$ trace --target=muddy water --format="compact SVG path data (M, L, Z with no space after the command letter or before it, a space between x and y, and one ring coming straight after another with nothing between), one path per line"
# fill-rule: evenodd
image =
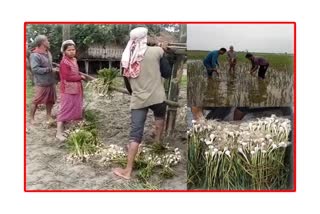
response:
M201 74L207 83L204 90L203 102L203 106L213 106L217 107L222 106L249 106L253 107L278 106L291 106L293 101L293 73L285 70L276 70L270 67L267 71L265 80L259 80L256 73L255 76L250 75L249 71L250 67L245 64L238 65L236 72L232 73L228 72L228 64L223 64L220 68L220 73L219 77L214 77L211 79L207 79L205 75L206 73L201 61L191 62L197 64L189 67L188 69L198 69L199 76Z

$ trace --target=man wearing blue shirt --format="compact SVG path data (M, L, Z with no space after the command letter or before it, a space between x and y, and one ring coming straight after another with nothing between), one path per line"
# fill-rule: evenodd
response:
M217 70L217 67L219 67L218 59L219 55L222 55L226 53L226 49L224 48L219 49L221 50L215 50L209 53L206 58L205 58L203 62L205 67L206 67L208 78L212 78L213 72L215 72L219 77L219 74Z

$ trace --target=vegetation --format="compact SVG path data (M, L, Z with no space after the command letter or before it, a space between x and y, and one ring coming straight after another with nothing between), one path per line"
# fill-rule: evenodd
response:
M254 55L259 56L266 58L269 62L271 67L277 69L283 69L285 68L290 70L293 71L293 55L291 54L285 54L265 53L253 53ZM187 56L188 56L188 60L202 60L206 57L209 52L210 51L188 51ZM241 63L245 63L250 64L248 60L245 57L246 52L239 52L238 55L238 62ZM222 63L227 61L227 57L225 53L224 55L223 55L219 57L219 61Z
M132 29L139 26L144 26L148 28L150 35L159 35L160 31L165 31L169 28L174 30L173 34L174 33L177 37L179 29L179 25L173 24L161 24L157 25L153 24L134 24L130 25L124 24L73 24L70 26L71 38L77 45L77 48L82 51L87 49L89 45L95 44L104 45L112 44L123 45L128 41L130 28ZM62 25L54 24L28 24L27 27L27 39L28 47L33 47L33 39L38 35L42 34L47 36L51 45L51 50L53 57L54 61L58 60L60 55L60 49L62 41Z
M97 118L96 113L91 111L92 110L87 110L85 114L85 120L78 123L75 127L71 128L71 131L67 139L67 146L69 153L68 160L75 161L87 161L91 157L96 154L101 150L101 143L98 138L97 133Z
M208 121L202 124L195 124L188 132L188 189L199 189L238 190L264 190L289 189L289 175L290 163L286 162L286 153L291 144L289 137L291 129L291 124L290 120L283 118L279 118L274 115L272 117L259 119L254 121L246 122L239 124L233 124L229 122Z
M111 87L116 87L119 83L119 81L117 81L117 76L118 76L120 72L119 69L114 69L116 68L107 69L105 68L98 71L98 78L89 82L86 84L86 88L91 89L92 92L97 94L102 97L105 96L109 98L113 97L112 96L113 88Z
M32 98L34 93L34 87L32 85L31 81L27 80L26 85L26 103L27 105L30 104Z
M157 172L159 172L159 175L164 179L173 177L175 175L172 167L178 164L181 160L181 151L177 148L173 149L167 145L165 146L159 143L151 146L146 146L140 147L138 154L136 157L134 167L137 172L137 176L140 181L145 184L148 184L151 177L153 175ZM112 144L102 150L101 154L102 158L101 158L100 162L107 166L114 165L119 165L125 167L127 160L127 155L124 151L122 147Z
M235 73L228 72L229 66L227 62L220 61L219 72L220 72L219 76L207 82L205 77L206 73L206 70L203 64L202 60L190 60L188 63L188 78L189 76L188 96L192 97L192 94L203 93L202 101L198 101L208 106L217 106L215 107L229 106L290 106L293 99L293 72L287 66L282 66L282 68L276 69L271 65L267 71L265 81L260 81L257 77L257 71L254 75L250 75L251 66L248 62L244 63L238 62ZM203 92L197 91L194 89L203 90Z

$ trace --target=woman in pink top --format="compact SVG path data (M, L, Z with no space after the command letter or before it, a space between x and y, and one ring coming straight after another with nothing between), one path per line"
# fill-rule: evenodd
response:
M60 63L60 78L61 82L60 89L60 106L59 111L57 117L57 133L56 137L63 142L67 138L63 135L64 129L64 123L67 122L77 120L81 120L83 116L83 90L81 81L85 79L85 76L80 75L79 70L75 56L76 52L75 45L72 40L66 40L62 45L62 50L64 55Z

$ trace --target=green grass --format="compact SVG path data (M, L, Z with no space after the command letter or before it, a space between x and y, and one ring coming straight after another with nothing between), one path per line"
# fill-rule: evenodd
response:
M34 93L34 88L31 83L31 81L27 80L26 89L26 99L27 105L30 104L31 101Z
M291 54L285 54L265 53L253 53L254 55L263 57L267 59L272 67L278 69L285 68L283 67L291 68L292 70L293 64L293 55ZM188 54L188 60L192 59L197 60L202 60L206 57L209 52L210 51L188 51L187 56ZM246 53L242 52L238 52L238 62L243 63L249 63L249 62L245 57ZM223 55L219 57L219 62L226 62L227 58L226 54Z
M187 87L187 75L182 75L180 83L180 87L185 88Z

